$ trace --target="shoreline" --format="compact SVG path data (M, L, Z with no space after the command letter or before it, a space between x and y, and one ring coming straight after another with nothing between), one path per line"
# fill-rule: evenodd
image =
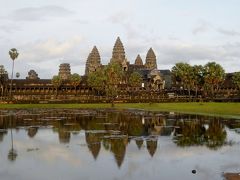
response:
M206 102L202 103L196 102L191 102L187 103L151 103L153 104L147 103L116 103L113 108L118 109L135 109L160 112L174 112L179 113L192 114L212 116L231 118L240 119L240 103L224 103ZM78 108L85 109L108 109L112 108L110 103L102 103L97 104L0 104L0 109L33 109L39 108L43 109L45 108L54 109L59 108L59 109L63 108L68 109L80 109Z

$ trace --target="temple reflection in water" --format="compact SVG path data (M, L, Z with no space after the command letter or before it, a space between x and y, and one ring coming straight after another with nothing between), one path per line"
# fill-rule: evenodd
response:
M18 110L14 111L14 115L12 120L12 124L10 124L10 120L11 116L8 110L0 110L0 144L8 133L9 129L12 128L17 131L23 128L30 139L34 139L38 132L47 128L58 134L59 143L64 144L70 143L72 136L77 135L81 132L85 134L85 139L87 147L95 160L98 158L101 148L103 148L112 153L118 166L121 167L126 153L127 147L132 141L136 145L136 148L140 150L144 147L146 148L151 158L157 151L159 136L170 136L177 146L183 147L190 146L205 146L211 149L217 149L224 145L229 143L227 141L225 128L236 128L240 127L240 123L236 121L232 120L225 121L218 118L207 118L203 116L148 112L137 110L124 110L120 111L110 110L103 110L53 109L49 110L45 109L39 110Z

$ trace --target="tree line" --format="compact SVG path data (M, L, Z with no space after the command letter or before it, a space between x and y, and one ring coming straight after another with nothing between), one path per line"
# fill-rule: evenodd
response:
M191 65L187 63L180 62L175 64L171 70L172 74L172 79L175 84L176 88L188 91L188 95L192 95L194 91L196 98L200 93L198 91L205 92L207 97L214 97L216 91L222 86L225 79L226 75L225 71L221 65L214 62L209 62L204 65ZM143 81L142 77L138 72L134 72L130 74L122 70L121 65L117 63L110 63L102 68L96 69L96 71L90 73L87 78L87 82L88 86L92 88L99 95L106 95L111 98L113 103L115 97L117 97L119 90L118 85L123 83L131 87L140 87ZM74 87L77 94L77 88L82 81L82 77L79 74L75 73L70 76L68 83ZM1 66L0 71L0 81L1 95L8 79L7 73L3 66ZM58 90L63 83L63 81L58 74L53 76L51 81L56 91L56 97L58 93ZM232 80L235 85L240 91L240 72L235 72L233 75Z
M72 73L69 79L70 86L71 84L75 89L75 94L76 96L77 88L80 84L82 80L81 76L79 74L75 73L73 75ZM59 87L63 84L63 81L59 75L54 75L51 80L51 82L54 87L56 91L56 95L55 93L56 97L58 95L58 91Z
M181 62L180 63L176 63L174 67L172 69L172 75L173 81L178 88L189 91L188 92L189 97L191 93L191 92L195 90L195 96L198 96L198 93L200 90L206 93L208 97L213 97L215 96L215 92L222 86L225 79L226 75L225 71L221 65L216 63L217 62L209 62L203 66L201 65L195 65L191 66L190 64ZM240 72L235 72L232 79L233 83L240 89Z

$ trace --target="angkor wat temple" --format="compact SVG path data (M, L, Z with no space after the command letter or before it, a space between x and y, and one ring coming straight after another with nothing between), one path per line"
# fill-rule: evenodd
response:
M66 63L60 64L58 74L62 81L61 85L56 89L52 83L52 79L40 79L34 70L30 70L27 77L24 79L13 79L12 94L14 99L17 101L49 102L50 101L54 102L65 101L72 102L70 101L79 102L108 102L110 98L103 94L99 96L93 88L88 85L87 80L89 74L105 67L101 62L101 56L96 46L94 46L86 61L85 71L85 75L81 76L81 83L76 87L73 86L70 81L71 73L71 69L70 64ZM121 102L139 102L156 101L156 102L168 100L169 102L169 93L179 94L178 90L172 80L171 70L158 70L157 59L153 49L149 49L146 55L145 61L144 63L140 55L137 55L133 64L129 62L126 56L124 47L119 37L118 36L112 51L112 56L109 61L109 63L118 63L128 78L133 72L137 72L141 75L142 79L141 87L133 87L129 86L127 80L121 82L118 86L118 95L117 100ZM11 80L9 79L6 71L2 70L0 81L0 91L1 99L7 99L9 96ZM233 84L231 79L233 75L230 73L226 75L226 79L218 93L224 96L229 96L237 93L237 89ZM57 96L55 95L57 90Z
M135 71L142 75L143 83L144 83L143 87L150 87L150 88L155 90L159 90L167 88L170 89L172 84L171 79L171 74L170 70L158 70L157 65L157 59L155 54L152 48L149 49L146 55L146 59L144 64L140 55L137 55L134 64L130 64L126 57L125 52L124 46L119 37L118 37L113 48L112 54L112 58L110 59L110 63L117 63L121 65L123 71L127 74L129 75ZM101 64L101 58L98 50L96 46L94 46L92 50L87 59L86 64L85 74L86 76L90 73L95 71L100 68L102 68L105 66Z

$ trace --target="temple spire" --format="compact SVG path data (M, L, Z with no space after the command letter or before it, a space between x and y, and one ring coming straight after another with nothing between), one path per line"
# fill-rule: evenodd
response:
M101 64L101 60L99 52L96 46L94 46L91 52L91 61L92 63Z
M143 65L143 62L141 57L138 53L138 55L135 61L135 65Z
M113 48L111 62L116 62L122 64L122 63L125 59L125 52L124 47L119 37L117 37L117 39Z
M147 53L146 58L145 68L146 67L148 69L153 69L157 68L156 57L156 56L152 48L151 47Z
M87 75L91 72L93 72L97 70L97 69L101 67L101 58L98 50L96 46L94 46L92 50L87 59L86 63L85 74Z

